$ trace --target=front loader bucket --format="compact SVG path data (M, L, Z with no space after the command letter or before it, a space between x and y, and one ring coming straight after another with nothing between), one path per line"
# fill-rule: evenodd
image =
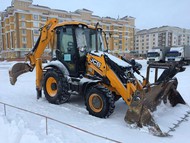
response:
M152 112L156 110L156 108L161 102L162 101L165 103L170 102L171 106L174 106L178 104L178 103L185 104L185 102L177 90L176 91L177 85L178 83L176 78L175 78L168 81L162 82L156 84L152 84L151 86L144 88L144 90L142 91L136 92L134 96L133 97L133 101L132 101L130 106L126 113L125 120L128 124L134 124L138 126L138 127L142 127L144 126L148 127L149 132L157 136L168 136L168 134L167 133L163 133L160 128L155 122L152 116Z
M29 72L27 71L32 71L32 68L26 63L16 63L16 65L15 63L9 71L10 82L13 86L16 82L17 80L17 77L24 73Z

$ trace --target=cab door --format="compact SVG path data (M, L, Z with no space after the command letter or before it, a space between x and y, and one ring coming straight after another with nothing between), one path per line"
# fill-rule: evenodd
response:
M78 61L78 53L76 40L75 35L75 31L73 26L65 26L57 29L57 46L56 55L57 59L63 63L67 68L69 71L70 76L78 77L78 69L77 65Z

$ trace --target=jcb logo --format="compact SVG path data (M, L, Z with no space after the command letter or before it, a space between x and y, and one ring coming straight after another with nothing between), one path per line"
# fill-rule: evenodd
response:
M93 58L91 58L90 62L94 64L96 67L100 68L101 67L101 63L96 60Z

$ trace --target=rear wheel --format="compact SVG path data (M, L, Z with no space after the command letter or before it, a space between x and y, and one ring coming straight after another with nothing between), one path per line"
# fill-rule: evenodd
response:
M106 88L100 85L96 85L89 89L89 91L87 93L85 102L87 110L89 111L89 115L90 114L97 117L104 118L109 117L113 112L115 107L114 102L114 97L110 91Z
M70 97L70 94L66 91L68 91L68 86L67 81L63 74L58 70L54 69L50 69L52 70L48 70L45 74L44 76L44 80L43 87L45 96L47 100L51 103L56 104L60 104L68 101Z

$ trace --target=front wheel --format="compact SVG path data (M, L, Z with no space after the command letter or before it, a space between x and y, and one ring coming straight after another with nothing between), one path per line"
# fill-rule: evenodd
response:
M90 112L88 113L94 116L102 118L106 118L110 116L113 112L115 107L114 102L114 97L110 91L106 88L100 85L96 85L89 89L89 90L86 95L86 101L85 99L86 109Z
M44 80L43 87L45 96L47 100L51 103L56 104L60 104L66 102L70 99L70 94L66 91L68 91L68 86L66 78L64 76L59 70L55 69L51 69L46 72L44 76Z

